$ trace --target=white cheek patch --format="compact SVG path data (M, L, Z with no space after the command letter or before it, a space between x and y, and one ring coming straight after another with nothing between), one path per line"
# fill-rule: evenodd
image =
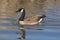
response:
M21 11L22 13L24 9L22 9Z
M41 22L42 21L42 17L41 19L37 22Z

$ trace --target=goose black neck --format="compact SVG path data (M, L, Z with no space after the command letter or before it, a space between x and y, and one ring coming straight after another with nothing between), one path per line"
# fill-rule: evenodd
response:
M25 10L23 10L23 11L20 18L19 17L19 21L23 21L25 17Z

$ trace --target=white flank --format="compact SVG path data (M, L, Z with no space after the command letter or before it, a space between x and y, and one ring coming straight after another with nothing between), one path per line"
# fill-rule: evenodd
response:
M20 24L24 24L24 22L23 21L19 21Z
M38 23L39 22L33 22L31 23L27 22L27 23L23 21L19 21L19 23L22 25L34 25Z

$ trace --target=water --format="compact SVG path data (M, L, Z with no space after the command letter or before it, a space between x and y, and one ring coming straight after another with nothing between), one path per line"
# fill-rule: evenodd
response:
M24 28L36 28L36 30L30 30L32 29L28 30L30 29L25 30L21 30L23 31L17 29L18 27L18 22L17 24L16 19L12 18L0 18L0 23L1 21L0 26L0 40L25 40L23 39L28 40L60 40L60 8L57 4L56 6L56 2L52 2L51 4L51 1L47 7L51 7L50 8L39 10L41 9L35 8L38 10L34 10L32 9L34 13L37 12L35 13L39 12L38 13L41 11L44 13L46 13L44 14L48 17L46 17L43 24L42 25L28 26L24 26ZM17 34L17 32L24 32L21 34ZM37 29L41 29L40 28L44 30L39 30ZM30 8L30 10L31 10L31 9ZM44 11L42 11L42 10L43 10ZM28 12L27 11L27 13L28 13ZM26 33L26 34L25 35L25 33Z

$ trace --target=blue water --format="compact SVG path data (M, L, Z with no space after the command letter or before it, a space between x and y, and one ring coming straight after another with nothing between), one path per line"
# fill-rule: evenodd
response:
M43 24L42 25L28 26L24 26L24 28L43 28L45 30L24 30L26 31L25 34L26 32L25 37L26 37L25 40L60 40L60 8L56 7L56 6L53 2L52 6L53 4L52 9L43 10L47 13L44 14L47 16L46 19L45 19ZM23 32L18 30L17 30L4 29L0 30L0 40L22 40L17 38L21 38L22 34L18 34L15 32ZM18 23L17 22L15 23L13 22L17 21L13 18L0 18L0 20L6 20L11 22L2 23L0 24L0 28L3 27L10 27L8 26L18 28Z

